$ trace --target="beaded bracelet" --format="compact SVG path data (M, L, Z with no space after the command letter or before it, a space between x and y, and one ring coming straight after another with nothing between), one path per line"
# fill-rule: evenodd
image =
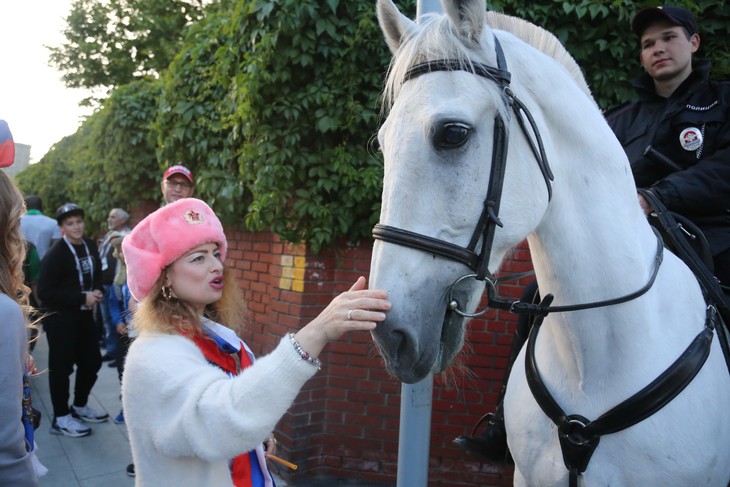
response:
M295 350L299 355L302 359L321 370L321 361L318 359L313 357L307 352L303 350L300 344L296 341L294 333L289 333L289 339Z

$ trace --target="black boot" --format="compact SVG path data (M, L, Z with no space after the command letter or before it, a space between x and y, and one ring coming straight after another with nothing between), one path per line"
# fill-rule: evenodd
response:
M499 396L499 401L495 412L486 414L476 423L471 436L459 436L453 440L454 444L484 462L500 465L514 465L507 443L507 437L504 421L503 400L506 389L507 381L513 365L522 347L526 341L534 318L522 313L518 318L516 332L513 338L512 346ZM521 300L527 302L539 302L539 295L536 281L525 286ZM480 434L476 433L485 422L486 426Z
M502 406L501 401L495 413L489 413L485 415L479 420L475 426L471 436L459 436L453 440L454 444L484 462L500 465L514 465L507 444L507 439ZM477 436L476 431L486 422L486 428Z

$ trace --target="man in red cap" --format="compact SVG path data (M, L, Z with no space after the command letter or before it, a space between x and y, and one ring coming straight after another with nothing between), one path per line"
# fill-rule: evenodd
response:
M181 164L177 164L169 167L164 173L161 183L161 190L165 205L172 203L180 199L193 197L194 191L194 178L191 170ZM126 471L129 476L136 477L136 469L133 462L127 466ZM125 347L125 351L126 349L134 338L130 338Z
M165 171L161 185L161 190L165 203L168 204L183 198L188 198L193 196L194 192L194 181L192 172L186 167L179 164L170 167Z
M640 60L645 72L633 80L632 85L639 98L609 112L607 120L627 154L637 186L648 190L659 198L668 209L691 220L705 234L713 261L715 274L725 286L730 285L730 83L709 80L710 62L694 57L700 46L700 38L694 17L688 9L669 7L654 7L640 10L632 20L632 30L640 41ZM651 212L648 205L640 195L639 202L647 215Z

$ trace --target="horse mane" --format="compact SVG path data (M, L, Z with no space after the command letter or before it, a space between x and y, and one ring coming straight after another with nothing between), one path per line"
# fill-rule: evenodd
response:
M520 18L492 11L487 11L487 23L492 28L509 32L538 50L560 63L574 79L580 88L592 99L590 89L578 64L556 36L547 30Z
M406 34L390 64L383 94L384 106L391 107L403 82L407 70L413 65L433 59L450 59L459 61L464 67L470 67L475 62L486 62L473 47L465 45L458 33L452 26L447 16L426 13L421 20L421 25L433 27L417 29ZM592 99L591 92L579 66L562 44L553 34L542 28L522 19L495 12L489 11L487 15L487 23L490 28L508 32L556 61L567 70L578 86L582 90Z

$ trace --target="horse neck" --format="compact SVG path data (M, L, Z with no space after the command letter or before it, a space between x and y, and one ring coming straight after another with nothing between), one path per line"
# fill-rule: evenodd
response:
M555 189L554 198L540 226L528 239L541 294L554 294L553 306L595 302L624 296L640 289L651 279L657 248L657 240L639 209L633 184L617 175L600 175L601 164L583 166L583 171L589 171L592 184L576 170L556 174L556 181L563 180ZM650 319L651 308L637 300L627 304L583 311L551 314L546 318L541 339L547 341L574 380L581 382L593 374L605 374L605 367L614 361L616 350L630 350L645 342L642 337L658 333L655 320ZM619 180L611 184L608 180L614 177Z

